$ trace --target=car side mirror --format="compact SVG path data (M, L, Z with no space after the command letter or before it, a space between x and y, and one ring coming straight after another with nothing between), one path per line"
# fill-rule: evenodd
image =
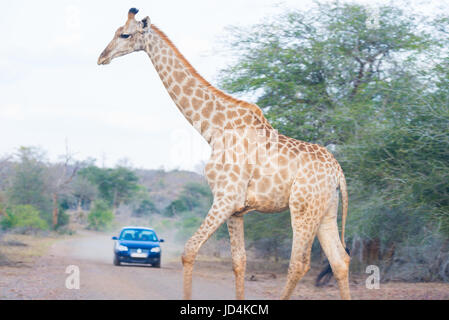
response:
M118 239L115 235L114 237L113 235L112 240L118 240Z
M161 243L166 241L163 239L159 239L159 243L160 241Z

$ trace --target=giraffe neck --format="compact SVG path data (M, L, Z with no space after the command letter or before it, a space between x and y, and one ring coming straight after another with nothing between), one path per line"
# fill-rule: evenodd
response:
M205 139L209 144L215 132L221 132L225 129L249 128L253 127L257 129L271 129L270 125L263 115L262 111L255 105L234 98L217 89L200 76L168 38L155 26L151 24L151 29L146 38L145 49L170 96L178 108L185 117Z

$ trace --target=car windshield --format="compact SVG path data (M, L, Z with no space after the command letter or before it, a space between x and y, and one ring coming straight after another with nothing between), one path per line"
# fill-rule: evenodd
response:
M158 240L154 231L150 230L140 229L124 229L121 233L120 238L118 239L122 240L143 241L158 241Z

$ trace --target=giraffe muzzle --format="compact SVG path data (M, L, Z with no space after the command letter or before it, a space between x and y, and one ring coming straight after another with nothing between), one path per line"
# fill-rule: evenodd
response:
M100 56L98 59L97 64L100 65L106 65L110 63L111 61L111 59L106 57Z
M110 63L112 59L110 58L110 54L109 45L101 54L98 59L97 64L100 65L106 65Z

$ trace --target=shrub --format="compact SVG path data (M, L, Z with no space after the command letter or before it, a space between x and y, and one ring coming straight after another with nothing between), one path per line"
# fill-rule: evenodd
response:
M165 208L164 213L167 216L173 216L180 213L185 212L192 212L203 213L208 211L212 203L212 194L209 188L206 184L202 184L193 182L191 182L184 185L183 189L177 198L173 201Z
M25 228L45 230L49 227L46 221L40 217L40 213L37 209L30 205L16 205L6 209L6 214L2 220L1 219L1 224L4 229L19 228Z
M94 202L93 208L88 216L88 227L95 230L104 230L108 228L112 223L114 219L114 214L105 201L99 200Z
M61 206L60 205L58 212L58 223L56 227L56 229L60 229L60 228L65 226L69 224L70 218L71 217L67 214L65 209Z
M157 213L158 210L156 208L153 202L149 199L143 199L137 207L133 209L133 215L138 216L147 216L154 212Z

